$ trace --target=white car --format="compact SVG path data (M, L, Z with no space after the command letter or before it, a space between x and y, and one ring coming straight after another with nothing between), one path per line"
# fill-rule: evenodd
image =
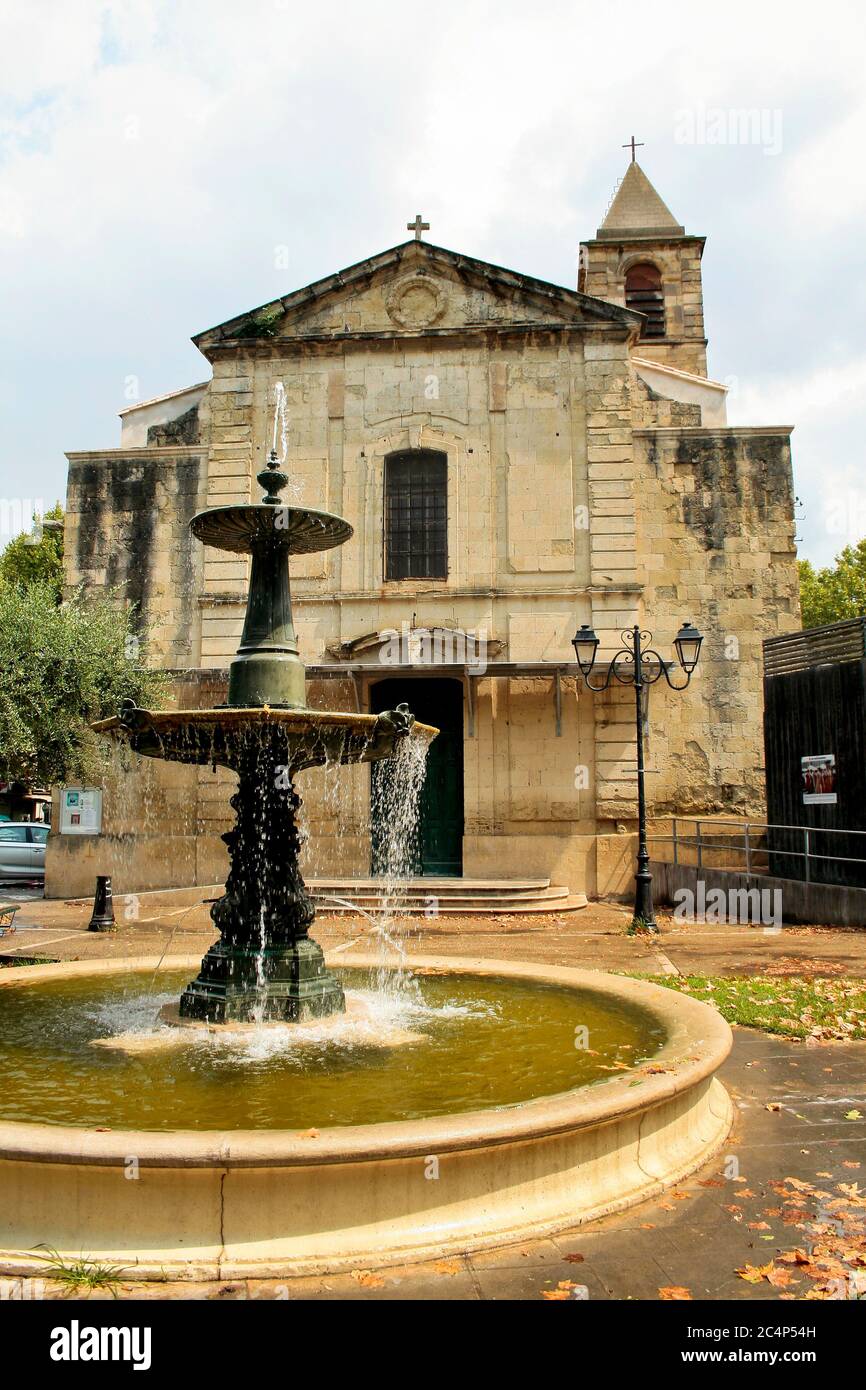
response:
M2 821L0 825L0 880L11 879L35 880L44 878L46 843L50 827L40 823Z

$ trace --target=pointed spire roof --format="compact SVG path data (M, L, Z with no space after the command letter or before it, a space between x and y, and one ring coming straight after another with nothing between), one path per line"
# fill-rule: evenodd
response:
M597 239L609 240L627 238L685 236L685 229L676 220L638 163L632 160L619 186L610 208L597 232Z

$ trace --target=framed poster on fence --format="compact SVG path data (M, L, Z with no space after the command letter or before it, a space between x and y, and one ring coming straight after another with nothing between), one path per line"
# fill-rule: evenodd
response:
M836 762L835 755L825 754L801 757L801 766L802 800L804 805L837 805L836 776Z

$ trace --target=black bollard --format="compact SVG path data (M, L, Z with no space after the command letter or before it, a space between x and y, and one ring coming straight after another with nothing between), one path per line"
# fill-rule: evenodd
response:
M99 875L96 879L96 887L91 918L87 930L97 932L115 930L115 921L112 896L111 877L107 875Z

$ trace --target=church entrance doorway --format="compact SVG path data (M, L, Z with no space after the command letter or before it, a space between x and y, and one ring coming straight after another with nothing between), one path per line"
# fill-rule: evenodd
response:
M393 678L380 681L371 689L371 712L378 713L406 702L418 720L439 727L440 733L430 746L420 809L420 821L416 862L411 871L418 875L459 877L462 873L463 802L463 688L459 680L449 678L408 680ZM372 825L372 873L381 873L381 828ZM371 767L373 795L380 769L374 762Z

